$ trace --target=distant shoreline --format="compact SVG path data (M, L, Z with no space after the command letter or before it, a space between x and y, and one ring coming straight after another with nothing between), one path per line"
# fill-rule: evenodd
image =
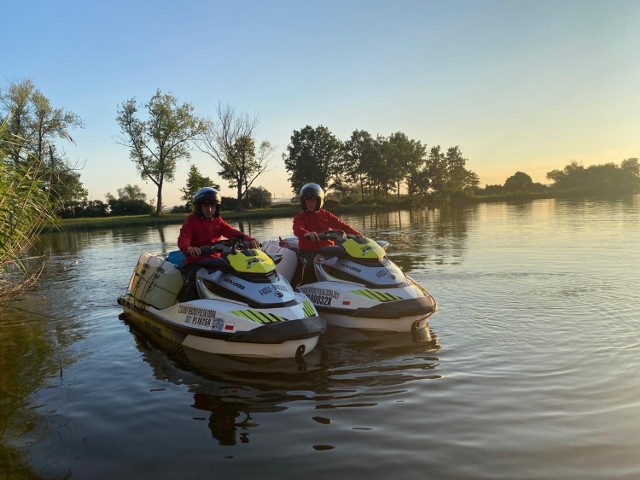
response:
M546 191L542 194L517 193L506 195L500 195L469 197L464 201L440 206L428 205L413 205L405 199L398 201L375 203L342 205L332 202L326 207L332 212L338 215L358 213L372 213L402 210L444 208L449 206L462 207L479 203L513 202L524 203L534 200L546 198L612 198L610 195L598 196L572 194L568 192L556 192L552 194ZM121 228L141 226L152 226L174 224L182 224L189 213L168 213L160 216L152 215L141 215L106 217L76 218L60 220L57 228L52 226L45 227L42 233L58 231L83 231L114 228ZM227 221L268 219L269 218L293 218L300 210L299 204L284 205L280 204L266 209L251 209L243 211L222 211L222 217ZM622 196L614 196L614 199Z

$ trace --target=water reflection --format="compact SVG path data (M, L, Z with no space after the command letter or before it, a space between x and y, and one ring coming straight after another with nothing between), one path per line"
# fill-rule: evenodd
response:
M150 367L156 379L178 385L186 385L192 396L191 407L208 415L193 418L206 421L212 436L220 445L235 445L239 443L250 443L252 432L261 425L255 414L283 412L295 402L314 402L316 409L327 410L350 407L375 407L382 399L399 391L406 382L441 378L437 371L439 345L433 333L427 329L419 338L408 334L366 332L335 328L322 338L318 348L305 357L303 363L292 360L262 360L240 359L204 353L184 348L171 343L161 343L121 317L128 326L143 359ZM318 422L331 422L330 417L326 415L313 417Z
M468 234L468 223L473 222L481 207L476 205L459 209L447 207L435 209L417 209L409 211L394 211L363 215L345 215L344 219L371 237L389 241L391 245L388 252L391 259L406 272L417 271L423 272L433 265L459 264L462 260L467 246ZM133 263L139 254L147 251L161 255L175 249L180 225L159 225L152 227L128 227L85 232L61 232L42 235L34 247L34 255L44 253L52 256L65 255L70 259L86 250L92 251L102 249L109 253L114 261L127 257ZM276 238L280 235L291 235L291 219L270 219L253 221L247 220L232 223L240 229L263 240ZM120 250L119 255L113 250Z
M468 236L468 225L477 217L480 206L474 205L466 208L458 208L445 207L434 209L416 209L409 211L380 212L375 214L358 216L352 215L345 216L345 220L371 237L390 241L388 252L389 258L393 261L405 272L423 272L434 265L459 264L465 253Z
M76 359L65 352L65 347L78 340L78 336L73 334L73 329L68 328L51 315L47 308L48 302L39 295L27 294L18 299L0 304L0 366L0 388L2 392L0 396L0 463L0 472L10 473L14 479L38 478L24 462L21 452L6 440L29 434L38 421L38 416L30 409L25 409L29 396L44 384L48 377L57 376L62 377L64 370Z

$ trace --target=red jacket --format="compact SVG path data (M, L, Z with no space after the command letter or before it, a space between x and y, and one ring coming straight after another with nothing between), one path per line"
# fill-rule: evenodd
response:
M208 246L219 240L223 237L230 239L238 235L242 236L244 240L251 240L251 237L232 227L221 218L217 217L210 219L202 218L193 213L187 217L180 230L178 241L178 247L185 255L185 265L205 258L220 256L217 254L203 255L198 257L186 256L187 248L191 246L196 247Z
M313 242L304 238L304 235L309 232L321 233L330 230L341 230L348 234L361 235L359 232L340 220L337 216L326 210L321 209L316 212L310 212L302 211L295 216L293 222L293 232L298 238L298 249L308 251L316 251L325 246L333 245L334 242L329 240L322 240L317 242Z

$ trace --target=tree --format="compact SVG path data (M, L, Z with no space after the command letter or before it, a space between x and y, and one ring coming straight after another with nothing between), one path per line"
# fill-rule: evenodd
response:
M153 210L153 206L146 202L147 195L141 189L138 185L133 185L127 184L125 187L117 189L118 198L114 197L111 193L107 193L105 196L111 210L111 214L120 216L133 215L150 214Z
M368 170L374 162L377 155L375 141L367 131L361 130L355 130L347 141L343 145L344 151L341 160L341 165L342 179L348 182L357 182L360 189L360 194L362 201L364 198L364 192L365 186L368 182Z
M184 194L181 199L185 201L185 208L189 211L195 194L201 188L210 186L219 191L219 185L215 185L209 177L205 177L201 175L198 169L194 164L190 168L185 187L179 190Z
M473 190L480 183L477 174L465 168L466 160L463 156L458 146L448 148L446 153L442 153L440 145L432 148L426 162L425 171L430 183L430 192L437 201L444 202L449 202L452 196L456 196L464 192Z
M71 128L83 128L83 123L77 115L71 112L66 112L60 108L53 108L48 98L43 95L35 86L31 80L27 79L20 82L11 83L6 91L0 91L0 99L8 116L7 133L22 141L14 143L6 154L16 162L23 161L46 163L48 157L56 139L61 138L74 142L69 132ZM28 155L23 155L24 151Z
M65 159L65 152L57 147L56 141L62 139L73 142L69 131L74 128L83 128L83 123L77 115L52 106L48 98L36 88L32 80L24 80L20 82L11 83L6 91L0 91L0 101L7 115L6 132L14 139L5 151L6 158L16 164L34 163L33 171L38 171L42 187L46 190L56 210L61 211L74 204L85 200L87 193L81 182L77 167L71 166Z
M425 172L430 184L430 190L439 194L445 191L448 177L447 172L445 157L439 145L431 148L425 165Z
M376 200L379 196L380 192L384 191L386 197L389 189L389 176L387 170L388 166L386 161L385 154L387 139L381 135L377 135L373 143L373 149L367 160L365 168L367 174L370 192Z
M242 201L249 189L257 178L268 169L270 156L274 150L268 141L262 141L256 146L255 135L259 122L258 116L251 118L245 114L238 114L232 107L218 103L217 112L217 121L208 123L207 129L199 138L197 144L199 149L204 153L210 156L221 169L218 173L223 179L229 181L229 186L236 189L236 209L241 210L243 205Z
M397 132L388 137L388 153L387 164L391 173L390 180L395 184L398 197L400 196L400 191L401 183L406 180L408 193L410 195L414 195L418 189L418 182L422 180L422 176L420 174L425 162L426 147L419 141L409 139L403 132Z
M546 177L554 182L553 188L564 189L573 189L583 187L587 184L587 173L584 167L577 162L573 161L561 171L557 169L547 173Z
M150 180L157 186L157 195L156 214L160 215L162 208L162 191L165 182L174 181L177 161L190 158L190 144L200 135L207 131L207 123L195 115L193 106L186 102L179 106L175 97L170 94L164 94L158 89L153 97L143 106L147 111L147 120L135 118L139 108L135 98L126 101L119 105L116 119L123 134L115 141L130 149L130 157L134 162L140 175L143 180Z
M633 177L640 178L640 164L638 158L631 158L621 161L621 169L629 174Z
M261 187L252 187L248 190L247 195L247 199L250 206L258 208L265 208L270 207L272 202L271 199L272 195L266 188L259 186Z
M125 187L117 189L118 196L120 200L129 201L146 201L147 195L144 193L139 185L135 185L127 184Z
M282 154L286 169L289 173L289 179L293 192L298 192L305 183L313 182L318 184L325 190L331 188L336 181L339 169L341 155L343 151L342 143L331 133L327 127L321 126L314 128L308 125L299 131L294 131L287 149L288 154Z
M519 171L505 180L504 187L505 192L530 192L533 185L533 181L529 175L523 172Z
M55 146L50 146L48 162L46 164L46 170L48 173L46 180L46 187L54 202L55 211L59 213L63 211L73 210L74 206L87 201L88 191L84 187L80 179L80 173L68 166L64 160L56 155L56 150Z

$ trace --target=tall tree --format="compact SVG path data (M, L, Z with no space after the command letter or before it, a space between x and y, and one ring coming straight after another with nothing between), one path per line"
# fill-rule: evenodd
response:
M177 161L190 158L190 143L207 130L206 121L197 117L191 104L187 103L178 106L176 98L170 94L164 94L158 89L153 97L144 106L147 112L147 120L136 118L139 108L135 97L119 105L116 119L121 129L122 135L115 141L130 149L130 156L143 180L151 180L157 187L156 215L162 212L162 191L165 182L174 181Z
M450 147L446 153L442 153L440 145L431 148L429 155L426 162L426 171L430 184L430 192L437 201L444 202L448 202L452 195L458 194L477 186L479 182L478 176L473 172L465 169L466 161L458 147Z
M445 159L448 181L447 189L449 193L458 193L476 186L479 184L479 179L475 173L466 169L466 165L467 159L463 157L460 147L456 146L448 148Z
M217 111L217 120L208 123L207 129L199 138L197 144L199 149L212 158L221 169L218 173L223 179L228 181L230 188L235 188L237 198L236 209L241 210L244 196L257 178L268 169L270 157L274 149L268 141L263 141L256 145L255 135L259 124L258 116L250 117L245 114L239 114L229 105L218 104Z
M363 130L355 130L348 141L343 143L344 153L341 160L341 168L343 179L349 182L355 182L359 185L361 198L364 199L364 194L365 186L369 183L368 176L368 172L371 166L375 161L377 154L375 142L371 134Z
M444 152L443 154L439 145L431 148L426 163L426 167L425 167L429 181L431 191L439 193L443 192L446 188L447 178L447 172Z
M381 192L384 192L385 197L388 196L388 192L390 184L387 170L386 153L388 139L378 134L374 140L372 153L368 159L365 169L366 169L369 182L370 189L374 199L378 199Z
M321 126L314 128L308 125L299 131L294 131L287 149L287 153L282 155L286 169L289 173L289 180L293 190L296 194L304 184L311 182L317 183L325 190L331 188L336 181L343 149L342 143L331 133L327 127Z
M38 171L42 187L48 192L55 209L63 209L68 205L85 199L88 192L83 188L77 166L71 166L65 158L65 151L57 146L56 142L61 139L73 142L70 131L75 128L83 128L83 123L77 115L52 106L50 101L42 92L37 89L32 81L28 79L11 83L7 89L0 91L0 104L7 119L5 131L15 139L5 150L6 159L18 164L35 163L34 171Z
M640 163L638 158L630 158L622 161L621 164L621 168L633 176L640 178Z
M41 91L37 89L32 81L28 79L20 82L11 82L7 91L0 91L0 100L8 116L7 133L21 139L21 142L16 142L7 153L15 161L37 161L45 163L51 153L51 149L57 139L73 140L69 132L73 128L83 128L84 124L76 114L52 107L50 101ZM26 156L21 155L26 152Z
M420 141L409 139L403 132L396 132L389 137L388 142L388 157L387 162L391 170L390 180L395 184L398 198L400 194L400 188L403 181L407 182L408 193L412 195L416 193L418 189L419 173L424 166L425 160L426 147L422 145Z

